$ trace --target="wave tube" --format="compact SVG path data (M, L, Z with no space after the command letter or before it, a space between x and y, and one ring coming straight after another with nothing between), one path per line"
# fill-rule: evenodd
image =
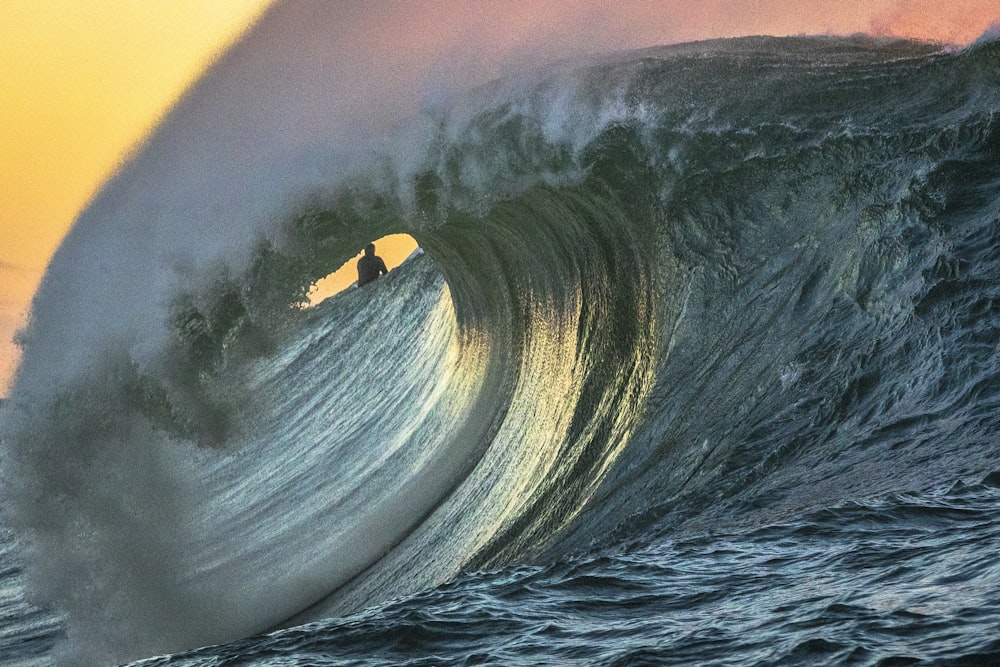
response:
M756 509L788 513L841 494L930 485L946 473L983 467L991 448L973 433L952 441L956 454L927 462L946 422L909 419L961 400L945 360L950 337L964 345L978 306L960 304L969 266L989 266L997 201L996 45L945 55L931 45L858 39L749 39L677 46L555 65L534 74L499 80L420 108L414 85L403 86L401 112L413 115L377 141L396 118L358 119L367 107L347 94L356 78L345 25L331 25L322 8L287 5L273 12L199 83L81 217L53 260L34 306L23 358L3 427L9 520L25 535L36 593L66 614L69 661L108 662L231 639L277 626L360 608L446 581L462 570L541 561L695 525L759 520ZM409 233L425 252L373 284L304 310L307 289L375 237ZM865 447L866 434L895 427L914 445ZM342 67L346 89L324 85Z

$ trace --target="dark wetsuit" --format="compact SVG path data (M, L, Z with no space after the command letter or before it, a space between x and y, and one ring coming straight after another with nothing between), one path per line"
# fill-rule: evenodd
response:
M358 285L363 286L377 279L380 275L387 274L388 270L383 260L379 257L375 255L368 255L366 254L359 259L357 264L358 274Z

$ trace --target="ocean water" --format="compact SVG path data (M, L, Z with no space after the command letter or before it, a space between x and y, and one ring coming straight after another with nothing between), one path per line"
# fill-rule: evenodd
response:
M861 37L744 38L663 47L560 62L436 99L360 148L343 140L341 120L316 113L278 122L288 110L317 100L278 94L251 108L237 92L256 76L287 75L264 28L212 70L84 212L50 265L23 338L24 362L2 411L4 523L0 555L0 665L983 665L1000 664L1000 158L1000 43L986 38L965 49ZM370 241L391 233L410 233L422 250L376 283L303 309L307 289Z

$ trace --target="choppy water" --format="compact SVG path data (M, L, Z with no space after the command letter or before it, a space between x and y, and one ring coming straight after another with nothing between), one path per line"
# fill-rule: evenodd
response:
M943 489L923 495L895 494L863 503L853 502L757 529L709 532L559 560L545 565L525 565L460 575L446 584L348 616L322 620L220 646L140 661L136 665L439 665L443 664L772 665L863 665L882 664L991 665L1000 657L1000 606L997 602L998 567L993 547L1000 535L996 509L1000 495L994 475L986 484ZM5 664L48 664L31 658L47 654L61 632L55 618L14 603L9 593L3 598ZM5 591L11 591L12 578L5 576Z
M249 145L253 122L203 146L205 129L219 122L240 57L269 63L267 40L260 36L197 89L83 215L51 264L25 335L25 358L3 417L6 540L1 651L6 664L114 664L170 653L141 664L215 665L464 664L991 664L1000 658L997 423L1000 315L1000 45L989 41L948 53L933 45L852 38L740 39L676 46L567 63L467 92L408 121L364 158L351 159L300 129ZM425 251L385 278L305 311L296 307L310 286L372 238L409 232ZM253 156L195 180L183 167L241 150ZM19 591L26 585L45 613L25 605Z

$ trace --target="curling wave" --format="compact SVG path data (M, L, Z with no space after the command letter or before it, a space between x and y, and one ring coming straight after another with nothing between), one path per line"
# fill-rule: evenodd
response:
M235 159L251 131L237 123L224 154L198 155L226 69L211 75L83 215L54 260L38 296L4 429L10 521L28 537L38 594L66 613L72 650L92 660L126 658L232 639L279 625L345 612L444 582L460 571L550 560L679 531L762 520L895 490L918 490L996 470L997 359L1000 181L1000 47L988 41L954 54L920 43L828 38L753 38L667 47L555 65L530 76L493 82L413 117L368 156L348 156L302 130L275 167L276 145L265 140L251 160L181 193L172 172L199 159ZM308 287L369 241L391 232L412 234L424 251L371 287L350 290L310 310L301 309Z

